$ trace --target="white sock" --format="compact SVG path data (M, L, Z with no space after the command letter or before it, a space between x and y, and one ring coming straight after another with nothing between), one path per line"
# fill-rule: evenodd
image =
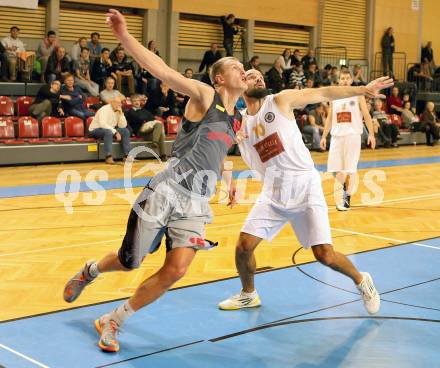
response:
M115 310L110 313L109 318L114 321L119 325L117 326L121 326L124 324L125 320L135 313L135 312L130 305L128 300L123 304L122 304L115 309Z
M88 273L92 278L96 278L100 273L99 269L98 268L98 264L97 262L93 262L95 263L91 264L88 270Z
M254 291L249 293L250 292L244 292L242 289L241 294L241 295L246 297L253 298L257 296L257 292L255 288Z

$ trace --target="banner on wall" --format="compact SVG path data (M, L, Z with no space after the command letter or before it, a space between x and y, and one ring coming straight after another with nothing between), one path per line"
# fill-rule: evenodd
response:
M20 8L37 9L38 7L38 0L0 0L0 6L4 6Z

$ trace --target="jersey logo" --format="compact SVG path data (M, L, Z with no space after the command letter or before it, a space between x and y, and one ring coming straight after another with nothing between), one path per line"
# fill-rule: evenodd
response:
M337 122L338 123L352 123L352 117L351 112L340 112L336 114Z
M213 141L223 141L227 147L228 149L232 146L233 142L231 137L227 134L223 132L211 131L213 132L208 132L207 136L208 140Z
M275 114L273 112L269 112L265 114L264 119L267 123L270 123L274 121L275 119Z
M256 150L259 155L262 162L264 163L269 160L277 156L285 151L284 147L280 138L276 132L275 132L256 144L254 146Z
M218 104L216 104L216 109L221 110L219 111L224 112L227 110L225 108Z
M262 137L266 134L264 125L260 123L256 123L258 124L252 129L255 133L258 139Z

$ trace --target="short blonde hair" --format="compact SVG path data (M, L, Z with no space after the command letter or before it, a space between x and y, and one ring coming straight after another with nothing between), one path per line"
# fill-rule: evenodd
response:
M212 66L212 68L210 74L210 79L213 85L215 85L215 76L222 73L224 69L225 64L230 61L239 61L237 58L233 57L224 57L216 61Z

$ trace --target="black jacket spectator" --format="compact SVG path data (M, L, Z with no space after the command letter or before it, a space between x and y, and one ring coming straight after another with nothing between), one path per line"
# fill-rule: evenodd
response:
M113 72L119 71L123 71L132 70L134 74L134 69L133 65L127 56L125 56L121 62L118 62L117 58L112 59L112 63L113 63L111 70Z
M172 115L177 115L179 114L175 92L168 88L163 89L161 84L158 89L157 87L150 95L147 101L145 108L153 114L165 118Z
M108 64L104 63L101 57L97 57L93 63L92 68L91 75L91 79L98 84L99 84L101 90L104 86L104 83L106 78L110 76L111 76L113 66Z
M59 61L57 56L56 51L54 51L49 58L48 61L45 74L46 74L46 79L49 75L53 74L55 75L57 80L61 80L61 73L70 73L71 71L70 63L67 57L65 56L60 60Z
M308 54L301 59L301 64L302 62L305 72L308 69L309 65L313 63L317 64L317 60L316 60L315 56L312 56Z
M0 69L0 79L4 81L8 80L8 56L5 48L1 42L0 43L0 64L1 62Z
M154 120L154 115L149 111L144 108L136 109L132 108L125 113L126 119L129 126L135 135L138 136L139 131L143 124L146 122Z
M430 64L433 60L434 59L433 50L429 43L428 44L428 45L422 48L421 53L421 62L425 61L426 59Z
M47 84L41 86L33 103L34 104L38 104L44 101L44 100L48 100L50 101L52 105L52 109L51 114L53 116L57 116L59 115L58 110L61 106L60 99L60 92L56 93L52 93L51 90L51 85Z
M212 50L207 50L204 55L201 63L199 67L199 72L203 72L206 67L206 69L213 64L218 60L222 58L220 51L213 52Z
M268 83L267 82L267 87L272 90L273 93L277 93L284 89L285 88L285 84L282 73L280 75L280 72L274 67L272 67L266 74L267 79Z
M395 52L395 43L394 36L387 33L385 33L382 38L381 42L382 52L387 54L391 54Z

